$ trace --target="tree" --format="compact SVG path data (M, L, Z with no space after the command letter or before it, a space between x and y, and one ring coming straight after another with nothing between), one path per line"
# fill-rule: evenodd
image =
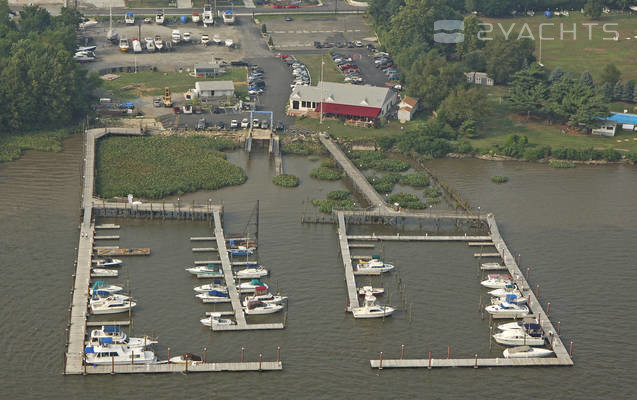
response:
M427 111L431 111L437 109L440 104L455 87L466 81L465 77L457 63L448 63L445 58L439 54L436 50L432 50L424 56L421 56L414 64L406 79L410 95L418 98L421 102L421 106Z
M535 48L535 44L531 39L513 40L507 40L497 36L494 40L489 41L485 48L485 54L487 62L487 73L498 83L502 84L507 83L514 73L523 68L525 62L534 61L533 53Z
M591 74L587 71L586 71L581 74L580 82L584 85L590 87L594 87L594 82Z
M463 89L454 90L442 103L438 111L438 118L442 121L455 128L460 128L465 121L473 121L474 129L476 125L483 121L488 110L485 91L478 87L473 87L467 90Z
M603 4L602 0L588 0L584 6L584 13L593 19L597 19L601 16L603 8Z
M612 101L613 96L614 92L613 87L607 82L606 82L602 85L601 89L601 93L606 100L608 102Z
M618 81L615 85L613 91L613 100L618 101L622 100L624 91L624 85L622 85L622 83Z
M482 50L478 50L465 54L463 61L464 66L467 71L472 71L485 72L486 68L487 61L483 51Z
M478 37L479 33L482 29L480 25L482 21L474 15L470 15L464 18L464 41L460 43L456 44L456 53L461 58L468 54L479 50L483 48L486 42Z
M538 64L534 63L529 67L514 74L510 87L509 92L506 96L506 100L511 104L514 110L527 113L527 118L531 114L540 114L547 96L548 90L545 80L545 70Z
M611 63L605 66L602 71L600 77L600 81L604 83L608 83L612 86L616 84L621 78L621 73L617 67Z
M267 33L267 29L266 24L262 24L261 26L261 30L262 34L266 34Z
M42 32L50 27L51 23L51 16L47 10L36 5L37 6L25 6L20 13L20 29L24 32Z
M622 101L631 102L633 101L633 97L635 86L635 81L633 80L629 80L624 86L621 99Z
M637 85L635 85L633 95L633 102L637 103Z
M565 77L565 73L563 69L562 68L558 66L552 71L551 72L549 76L549 81L552 82L557 82L561 80Z
M274 43L273 40L271 36L269 36L268 41L268 46L272 47L273 45L274 47Z

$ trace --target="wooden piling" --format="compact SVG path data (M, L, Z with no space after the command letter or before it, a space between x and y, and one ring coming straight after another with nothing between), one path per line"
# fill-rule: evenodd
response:
M403 343L401 346L401 354L400 358L401 360L404 359L405 350L405 346Z
M431 352L429 352L428 355L428 369L431 369L431 363L432 359L431 356Z
M570 342L569 351L569 355L572 359L573 355L573 341Z
M281 349L279 345L277 348L277 362L280 362L281 360Z
M379 357L379 369L383 370L383 353L381 350Z
M477 370L478 366L478 356L479 355L475 354L474 368L476 368Z
M203 362L206 363L207 361L207 349L205 346L203 349Z
M450 359L450 345L448 345L448 352L447 359Z
M245 360L245 349L246 351L245 347L242 347L241 350L241 362L244 362Z
M114 365L114 356L111 356L111 374L113 375L115 374L114 367L115 363Z
M557 334L560 335L561 325L560 327L561 323L562 322L558 321L557 326Z

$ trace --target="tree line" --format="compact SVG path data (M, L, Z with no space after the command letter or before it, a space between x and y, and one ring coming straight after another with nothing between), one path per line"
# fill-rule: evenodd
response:
M10 20L7 0L0 0L0 100L0 135L67 126L85 115L90 103L90 93L98 83L96 76L90 75L73 60L76 47L76 30L81 20L81 15L75 10L63 7L59 16L52 16L43 8L36 6L25 6L17 20Z

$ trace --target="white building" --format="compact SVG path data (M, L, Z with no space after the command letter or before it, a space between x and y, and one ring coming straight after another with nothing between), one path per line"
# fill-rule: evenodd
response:
M465 75L467 78L468 82L481 85L492 86L494 85L494 80L491 78L485 73L481 72L466 72Z
M403 122L410 121L417 108L418 100L411 97L407 96L401 100L401 101L398 105L398 111L397 116L398 120L402 123Z
M234 95L234 85L232 81L200 81L195 83L195 87L194 92L200 99L204 101L208 99L228 97Z

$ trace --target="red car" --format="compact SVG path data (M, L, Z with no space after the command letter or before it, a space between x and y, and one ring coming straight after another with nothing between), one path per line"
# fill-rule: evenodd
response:
M173 110L175 114L180 114L182 112L180 107L179 106L175 106L174 105Z
M288 4L290 5L286 5L285 8L299 8L299 4Z
M279 4L275 4L274 3L273 8L284 8L284 5Z

